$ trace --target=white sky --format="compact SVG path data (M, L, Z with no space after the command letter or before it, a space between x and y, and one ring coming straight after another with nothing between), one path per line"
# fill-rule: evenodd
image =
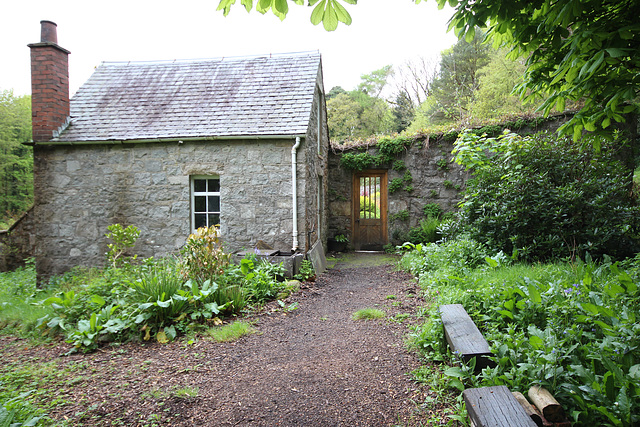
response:
M13 89L16 95L30 94L30 64L28 43L40 42L40 20L57 22L58 44L70 52L70 89L72 95L102 61L134 61L207 58L320 50L323 62L324 84L327 91L338 85L347 90L355 89L362 75L388 64L398 66L409 60L420 56L437 60L439 53L455 43L455 36L445 31L453 9L438 10L435 1L426 1L417 6L410 0L361 0L357 6L345 4L354 21L349 27L342 24L332 33L326 32L321 25L315 27L308 21L312 8L290 4L290 13L283 22L270 13L264 16L254 11L248 15L239 2L226 18L217 10L218 0L111 0L104 2L85 0L9 0L0 7L0 38L3 49L0 71L0 90Z

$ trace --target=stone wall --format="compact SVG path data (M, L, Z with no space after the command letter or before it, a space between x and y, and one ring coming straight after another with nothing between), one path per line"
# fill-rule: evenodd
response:
M0 231L0 271L11 271L25 265L25 259L33 256L35 249L34 218L32 207L26 212L7 230Z
M221 193L221 230L227 251L253 247L259 239L276 249L291 251L292 231L291 139L249 139L180 143L176 142L105 145L35 146L35 208L37 248L36 254L39 279L63 272L77 265L103 265L108 241L104 236L110 223L133 224L142 230L134 251L142 257L168 255L181 247L190 233L190 175L216 175L220 177ZM298 155L298 175L299 237L301 249L308 246L305 224L314 222L304 214L310 191L306 190L308 154L315 142L303 139Z
M437 203L446 212L454 211L460 199L468 174L458 165L451 162L453 144L440 140L429 144L424 141L417 141L396 158L405 162L406 170L398 171L391 169L391 165L384 165L379 169L388 169L388 183L397 178L402 178L408 170L413 180L406 184L412 187L413 191L407 191L403 188L388 195L388 236L391 243L400 244L399 235L412 227L416 227L424 217L423 208L427 203ZM351 224L352 206L352 180L353 172L344 168L339 164L343 152L335 151L329 155L329 224L328 237L332 238L339 234L352 236ZM409 220L394 220L394 216L405 209L409 215ZM377 148L368 148L369 154L377 154Z
M307 166L303 177L304 187L306 201L303 228L307 230L306 245L301 247L305 252L309 251L319 238L322 242L323 248L327 248L328 211L327 204L328 159L329 147L328 128L326 120L326 111L323 90L321 86L322 79L319 75L318 84L315 90L315 94L309 124L309 131L306 139L307 143L302 150L304 157L302 161L299 157L298 162L304 161Z

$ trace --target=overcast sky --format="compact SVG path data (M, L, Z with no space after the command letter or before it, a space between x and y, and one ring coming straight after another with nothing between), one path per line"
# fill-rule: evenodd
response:
M438 10L434 0L415 5L411 0L361 0L357 6L346 5L353 19L352 26L341 25L331 34L309 22L310 8L291 4L289 16L282 22L270 13L264 16L254 11L248 15L239 3L226 18L216 10L219 0L136 0L96 2L85 0L16 0L3 3L0 30L3 52L0 68L0 90L13 89L16 95L30 94L29 43L40 42L40 20L49 20L58 24L58 45L70 51L70 91L74 93L102 61L137 61L210 58L318 50L322 55L325 89L339 85L348 90L354 89L362 75L388 64L398 66L408 60L422 56L436 61L440 52L456 42L455 36L445 31L453 9Z

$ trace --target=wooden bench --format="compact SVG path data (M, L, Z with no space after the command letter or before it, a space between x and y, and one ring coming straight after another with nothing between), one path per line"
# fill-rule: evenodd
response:
M475 388L464 390L463 395L469 417L475 427L537 427L536 423L531 419L522 406L516 399L506 386L495 386L491 387Z
M468 363L472 358L476 358L475 370L478 372L487 367L494 367L495 363L488 358L492 355L487 342L475 324L461 304L452 304L448 305L441 305L439 308L446 339L452 352L457 352L464 362Z

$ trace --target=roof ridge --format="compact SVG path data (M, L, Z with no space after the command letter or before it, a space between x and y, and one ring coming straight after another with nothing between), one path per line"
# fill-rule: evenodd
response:
M164 60L134 61L102 61L100 65L155 65L181 63L208 62L218 61L219 62L234 62L252 59L269 58L284 58L298 56L312 56L312 54L316 54L320 56L319 50L314 50L310 51L303 51L279 53L261 54L250 55L204 58L200 58Z

